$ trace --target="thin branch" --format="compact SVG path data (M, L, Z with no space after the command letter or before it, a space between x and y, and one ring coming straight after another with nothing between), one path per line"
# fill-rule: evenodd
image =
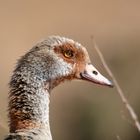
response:
M97 52L100 58L103 65L108 73L112 79L115 86L117 90L122 102L123 102L131 117L134 122L135 126L140 133L140 124L138 120L138 118L133 108L132 108L124 94L124 93L118 83L115 77L108 66L103 56L96 43L93 37L91 37L93 45Z

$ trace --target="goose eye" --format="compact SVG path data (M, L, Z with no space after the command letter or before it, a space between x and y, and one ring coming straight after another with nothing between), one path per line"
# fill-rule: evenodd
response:
M72 58L74 56L74 52L71 50L68 50L64 51L64 56L67 58Z

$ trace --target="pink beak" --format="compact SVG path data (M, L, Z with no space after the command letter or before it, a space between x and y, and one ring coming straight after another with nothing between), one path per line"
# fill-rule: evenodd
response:
M97 69L91 64L87 64L85 68L84 72L80 73L81 77L82 80L86 80L100 85L105 85L106 86L113 87L113 85L111 81L110 81L102 75L101 75Z

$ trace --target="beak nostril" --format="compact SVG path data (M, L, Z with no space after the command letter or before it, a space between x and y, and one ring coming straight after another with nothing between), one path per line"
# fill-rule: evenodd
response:
M96 75L98 75L98 72L94 70L92 73Z

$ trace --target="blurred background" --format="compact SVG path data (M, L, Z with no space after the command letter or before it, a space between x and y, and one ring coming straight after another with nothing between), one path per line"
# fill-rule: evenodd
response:
M140 77L140 0L84 0L37 0L21 0L23 1L15 0L0 0L0 125L0 139L2 139L8 132L7 106L8 88L8 84L9 80L18 58L28 51L37 42L50 35L58 35L71 38L83 44L88 49L92 62L106 77L110 78L104 69L96 52L91 42L91 35L94 35L96 42L100 48L109 66L116 77L130 103L133 107L140 120L140 84L139 86ZM65 83L55 88L51 94L50 114L51 128L54 140L116 140L120 138L122 140L140 140L140 136L123 104L120 100L115 88L110 88L98 86L87 82L81 82L74 81Z

